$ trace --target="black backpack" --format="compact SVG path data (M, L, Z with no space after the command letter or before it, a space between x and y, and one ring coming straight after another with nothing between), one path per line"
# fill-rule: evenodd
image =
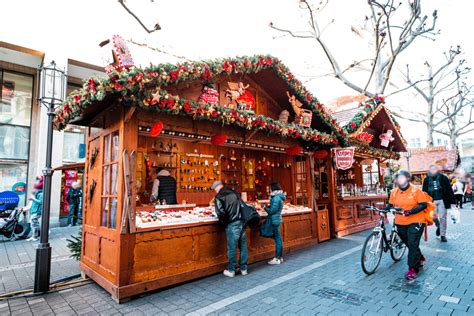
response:
M247 227L253 228L258 226L260 221L260 216L256 210L256 208L246 203L240 199L240 210L242 215L242 219L244 226L249 226Z

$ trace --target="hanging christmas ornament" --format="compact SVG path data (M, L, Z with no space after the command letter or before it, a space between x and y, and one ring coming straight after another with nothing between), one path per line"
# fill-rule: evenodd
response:
M213 136L211 139L211 143L214 145L221 145L225 143L226 143L228 136L224 134L220 134Z
M286 151L286 154L290 156L294 156L302 154L303 150L304 149L300 146L290 146L292 147L288 147Z
M161 132L163 128L163 124L160 120L159 122L155 123L152 127L150 131L150 135L154 137L158 136Z
M328 156L328 152L325 150L318 150L313 153L313 154L316 159L323 159L327 157Z

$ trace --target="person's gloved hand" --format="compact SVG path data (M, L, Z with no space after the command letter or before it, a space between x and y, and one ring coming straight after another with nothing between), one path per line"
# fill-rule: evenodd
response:
M404 216L408 216L412 215L412 211L410 210L407 210L403 211L403 213Z

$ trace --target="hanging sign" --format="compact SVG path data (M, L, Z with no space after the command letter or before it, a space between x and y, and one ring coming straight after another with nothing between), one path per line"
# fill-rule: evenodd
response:
M336 167L337 169L346 170L351 168L354 162L354 157L355 147L349 147L345 148L337 148L333 149Z

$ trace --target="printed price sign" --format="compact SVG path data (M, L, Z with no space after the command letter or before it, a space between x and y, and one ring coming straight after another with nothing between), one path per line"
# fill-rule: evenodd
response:
M354 157L355 147L349 147L347 148L339 148L333 149L336 166L337 169L346 170L352 167L352 166L354 162Z

